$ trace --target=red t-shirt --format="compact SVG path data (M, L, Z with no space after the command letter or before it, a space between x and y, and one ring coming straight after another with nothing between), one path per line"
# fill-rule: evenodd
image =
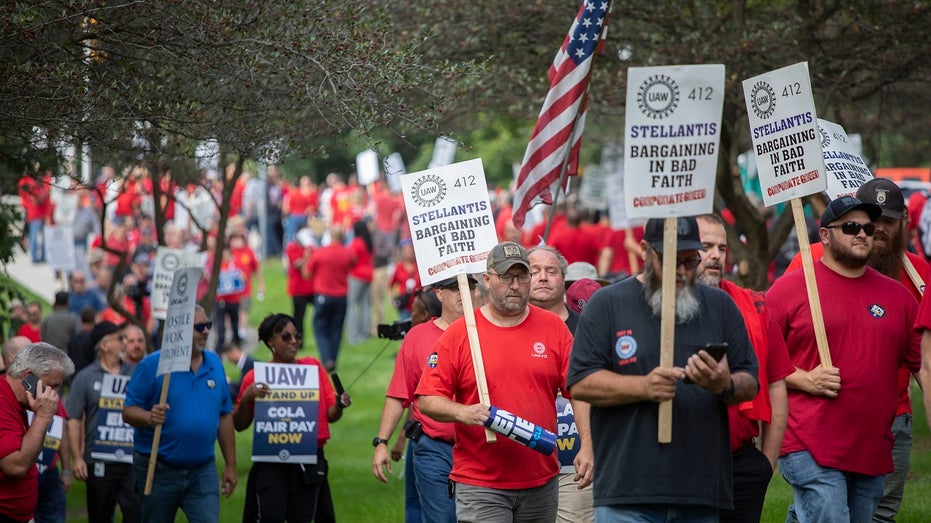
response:
M784 346L770 351L766 335L764 295L760 292L742 288L727 280L722 280L720 288L732 298L740 311L743 318L753 347L759 363L758 379L760 390L753 400L728 407L730 426L730 438L732 451L741 447L759 434L758 421L769 423L773 417L769 394L769 384L784 379L795 371Z
M896 416L912 412L910 404L909 388L911 373L904 364L899 369L897 378L899 394ZM904 285L912 294L918 302L922 302L922 291L915 287L904 267L899 276L898 281ZM929 264L921 257L913 253L906 251L906 256L915 268L919 275L925 275L929 269ZM824 246L820 243L811 244L812 261L821 259L824 253ZM797 253L790 262L785 272L802 268L801 253Z
M920 334L913 329L919 305L902 285L870 268L859 278L845 277L831 270L818 260L814 268L832 363L840 371L841 389L837 397L816 396L794 389L788 389L789 415L781 455L806 449L819 465L849 472L874 476L893 472L892 449L894 438L891 431L897 403L897 370L904 362L913 373L920 369ZM809 371L820 364L803 272L793 271L777 279L766 295L768 340L771 352L785 346L794 366Z
M50 181L46 176L45 183L28 176L22 176L18 183L18 189L21 203L24 208L26 222L31 221L48 218L52 215L53 209L53 205L50 198Z
M246 184L243 178L240 176L234 185L230 200L230 208L229 212L230 216L240 215L241 213L243 201L243 196Z
M410 311L414 300L413 291L422 287L418 270L416 264L407 265L403 262L395 264L395 269L389 284L389 286L394 288L394 296L400 296L410 292L410 298L403 308Z
M9 478L0 470L0 514L22 521L30 520L33 516L38 502L38 472L36 466L29 466L24 478ZM0 458L5 457L19 450L28 427L27 414L25 409L19 404L7 379L4 375L0 380Z
M327 372L320 362L314 357L308 356L295 359L295 364L308 365L314 365L318 368L320 391L321 394L318 409L318 424L317 428L318 444L318 448L322 448L323 446L330 437L329 424L327 413L328 408L336 403L336 395ZM236 401L237 406L239 404L246 389L255 382L254 370L249 370L243 378ZM254 402L251 410L254 414Z
M431 318L431 320L413 327L404 338L395 361L394 370L385 396L401 400L404 407L412 406L413 419L421 422L425 433L430 437L453 442L455 435L454 423L438 422L422 414L415 399L415 391L430 357L435 351L436 344L444 331L438 327Z
M305 247L296 241L292 241L285 247L285 254L288 260L287 279L287 291L289 296L309 296L313 294L313 282L311 278L304 278L301 272L301 268L295 264L304 258L306 252L311 252L314 250L310 247Z
M299 188L292 188L285 197L284 200L289 209L288 214L292 216L312 215L316 212L318 205L318 195L315 190L311 190L306 193Z
M374 218L376 230L387 232L392 232L396 230L398 226L402 212L403 202L400 196L391 194L389 190L385 189L380 189L374 197L375 209Z
M28 323L24 323L20 328L17 333L18 336L23 336L27 338L34 343L41 342L41 332L40 327L33 327Z
M610 229L603 238L602 248L610 247L613 251L611 262L608 272L616 274L621 273L633 274L628 252L624 244L626 237L626 229ZM643 226L638 226L631 229L635 242L639 244L643 237Z
M597 266L598 262L599 252L602 242L601 238L596 236L594 231L585 226L573 227L566 226L550 233L547 244L557 249L566 259L568 263L585 262Z
M558 391L570 398L565 386L572 337L564 322L557 315L531 305L527 318L517 326L505 328L495 326L486 319L481 309L474 311L491 404L555 433L557 416L555 399ZM471 485L501 489L525 489L542 485L558 474L560 467L555 451L547 456L500 435L494 443L486 443L483 427L456 423L453 463L450 479ZM464 405L478 404L479 400L465 321L461 318L452 324L441 337L436 347L437 357L428 363L416 391L416 396L442 396Z
M260 266L256 256L251 248L246 245L238 249L231 249L231 254L236 265L243 271L245 278L245 289L244 296L249 297L252 293L252 280L254 275L260 270Z
M353 267L349 274L356 279L366 282L372 282L374 267L372 257L372 252L367 249L364 240L357 237L352 240L349 246L350 251L354 253L357 259L357 263Z
M330 244L330 245L317 249L311 259L311 267L314 293L334 297L345 297L348 293L348 275L356 261L355 255L345 246L338 244Z

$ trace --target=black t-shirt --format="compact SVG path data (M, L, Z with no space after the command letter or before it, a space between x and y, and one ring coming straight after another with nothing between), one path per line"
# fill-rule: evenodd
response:
M599 506L630 504L685 504L732 508L732 470L726 405L720 398L696 385L679 382L673 403L672 443L658 444L658 403L646 401L611 407L591 407L591 428L595 458L594 505ZM569 387L597 370L608 370L619 374L643 376L660 364L660 318L654 316L642 295L643 286L635 277L595 292L588 303L576 329L568 376ZM720 290L696 283L701 309L697 318L675 327L674 366L684 367L688 358L707 343L728 342L727 356L731 372L745 371L757 377L758 365L740 313L730 297Z

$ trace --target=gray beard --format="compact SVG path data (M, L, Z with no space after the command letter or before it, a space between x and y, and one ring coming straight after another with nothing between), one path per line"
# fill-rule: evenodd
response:
M682 324L687 323L698 316L701 304L698 298L694 284L686 284L683 288L676 288L675 310L676 324ZM644 297L652 310L654 317L660 318L662 309L662 287L654 287L652 276L647 274L646 282L643 287Z

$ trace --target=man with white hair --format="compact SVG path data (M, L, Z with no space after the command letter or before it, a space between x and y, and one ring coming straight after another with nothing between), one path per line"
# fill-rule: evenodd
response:
M57 389L74 370L74 366L65 352L46 343L29 343L17 353L0 382L0 519L8 521L27 521L33 518L38 504L38 468L34 465L42 452L46 434L59 407L59 399ZM27 423L27 410L34 412L33 423Z

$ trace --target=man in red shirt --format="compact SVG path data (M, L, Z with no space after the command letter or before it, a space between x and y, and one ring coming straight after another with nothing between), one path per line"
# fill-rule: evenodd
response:
M420 410L438 422L455 422L454 460L450 478L455 484L457 519L466 522L491 521L555 521L557 508L559 463L555 452L545 455L508 438L500 437L494 443L488 443L482 426L490 417L490 405L480 403L465 321L461 319L453 323L441 337L416 390ZM474 312L490 403L551 432L556 432L556 393L561 390L567 399L566 375L573 338L564 322L553 313L529 305L531 276L527 250L514 242L502 242L489 252L483 279L489 290L489 302Z
M32 342L37 342L42 341L41 334L42 307L39 302L33 301L27 305L27 322L22 325L16 335L26 337Z
M920 364L920 338L914 327L918 306L912 294L899 283L867 265L873 246L874 222L881 218L882 208L845 195L829 203L821 218L820 236L825 256L814 265L831 362L829 367L821 363L802 271L787 273L775 282L766 295L769 350L785 346L796 369L787 379L789 418L778 462L780 471L794 490L794 510L802 521L870 521L883 494L885 475L893 471L893 440L890 430L896 413L898 370L905 363L911 372L918 372Z
M868 265L882 274L900 282L910 291L917 301L922 302L924 282L913 280L905 266L905 259L913 266L917 275L925 275L930 267L922 257L907 250L908 213L903 193L893 181L882 178L875 178L862 185L855 196L862 201L878 205L882 210L882 215L874 221L875 231ZM883 496L874 516L877 521L893 521L902 502L905 484L910 465L910 454L912 446L912 412L910 404L909 389L911 374L907 366L903 365L898 370L898 383L899 398L892 430L895 441L893 452L894 471L886 476ZM823 245L818 243L811 246L813 260L821 259L824 251ZM796 255L787 267L786 272L802 267L800 255Z
M313 321L314 334L321 360L327 371L332 372L335 368L347 310L348 274L357 261L356 257L344 244L344 233L340 228L333 228L331 232L331 243L315 251L310 261L310 268L315 296L315 311Z
M313 295L313 283L310 270L310 262L314 249L314 243L312 231L305 227L298 231L294 240L286 245L285 254L288 262L287 271L287 293L291 297L293 309L293 316L298 333L303 337L307 307L312 305Z
M46 343L34 343L28 345L18 352L7 372L0 380L0 520L24 522L32 519L38 503L38 470L36 466L49 427L58 410L59 398L56 390L74 370L72 362L64 352ZM32 423L28 422L27 409L35 413Z
M760 519L766 492L773 473L785 430L788 412L785 377L795 371L785 351L770 351L766 339L764 295L759 292L742 288L723 278L728 244L723 219L715 213L697 216L700 237L704 250L699 252L701 262L697 270L697 279L708 286L719 288L731 296L741 313L759 363L759 391L753 400L734 405L728 405L728 411L734 480L734 509L720 511L720 521L756 521ZM754 444L754 438L762 434L761 452Z
M452 451L455 432L452 423L440 423L422 414L415 399L415 391L425 368L435 350L436 343L448 327L463 315L462 303L457 280L454 276L432 285L442 307L441 316L414 326L406 335L401 345L387 392L378 432L374 440L373 474L380 481L387 483L385 472L391 473L388 443L406 409L411 408L410 420L404 427L409 440L405 468L407 495L405 510L407 520L446 522L455 522L455 504L447 495L449 474L452 467ZM469 275L469 288L473 290L477 282Z
M43 180L36 177L25 175L18 181L18 189L21 202L25 212L25 219L28 228L29 248L32 263L41 263L45 261L44 226L52 215L52 203L50 197L50 179L47 175Z

